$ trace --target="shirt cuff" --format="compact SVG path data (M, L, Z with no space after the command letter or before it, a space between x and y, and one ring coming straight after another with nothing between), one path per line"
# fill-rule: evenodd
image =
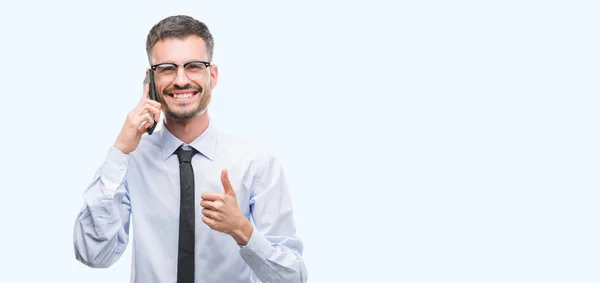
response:
M105 185L106 193L112 196L120 185L122 184L126 174L127 168L131 159L131 155L122 152L114 147L111 147L108 152L105 159L100 171L100 177Z
M257 257L264 261L270 253L272 246L268 239L254 227L252 234L246 246L240 246L241 248L240 253L244 259L248 260L252 257Z

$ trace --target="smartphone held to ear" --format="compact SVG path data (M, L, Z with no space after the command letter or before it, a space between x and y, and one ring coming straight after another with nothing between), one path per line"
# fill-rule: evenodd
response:
M148 73L144 82L149 84L149 92L148 94L149 98L155 101L158 101L157 98L155 85L154 80L154 70L150 69ZM147 132L150 136L152 134L157 125L157 124L155 120L154 114L150 113L151 118L152 116L153 123L151 126L147 128Z

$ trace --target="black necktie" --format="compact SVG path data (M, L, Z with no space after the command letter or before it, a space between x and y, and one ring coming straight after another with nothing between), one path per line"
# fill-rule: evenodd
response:
M179 158L180 180L180 209L179 232L179 247L178 256L177 283L194 283L194 238L195 226L194 175L191 160L193 155L197 153L196 150L190 147L179 147L175 152Z

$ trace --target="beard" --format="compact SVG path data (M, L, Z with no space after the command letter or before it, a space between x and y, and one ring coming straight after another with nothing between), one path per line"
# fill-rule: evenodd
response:
M179 107L172 105L173 107L169 106L167 102L163 98L161 102L162 106L165 116L171 119L178 121L186 121L204 113L209 105L211 98L211 91L210 87L203 87L196 85L188 84L182 87L175 86L167 88L163 91L163 96L169 96L167 94L173 90L193 90L197 92L198 100L192 103L195 103L194 107L191 110L175 109Z

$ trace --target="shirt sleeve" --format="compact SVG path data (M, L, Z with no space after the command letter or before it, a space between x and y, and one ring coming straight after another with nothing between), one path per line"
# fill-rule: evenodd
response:
M103 163L97 171L83 194L84 203L77 217L74 229L74 247L76 259L86 265L95 268L107 268L116 262L125 250L129 240L130 211L130 201L126 183L126 172L131 159L130 155L125 154L115 148L111 147Z
M308 276L305 264L302 257L303 243L295 234L295 226L293 218L293 209L291 199L281 165L275 158L270 157L262 172L257 178L252 191L250 203L252 221L254 226L252 234L247 245L241 247L240 254L261 282L284 282L303 283L307 281Z

